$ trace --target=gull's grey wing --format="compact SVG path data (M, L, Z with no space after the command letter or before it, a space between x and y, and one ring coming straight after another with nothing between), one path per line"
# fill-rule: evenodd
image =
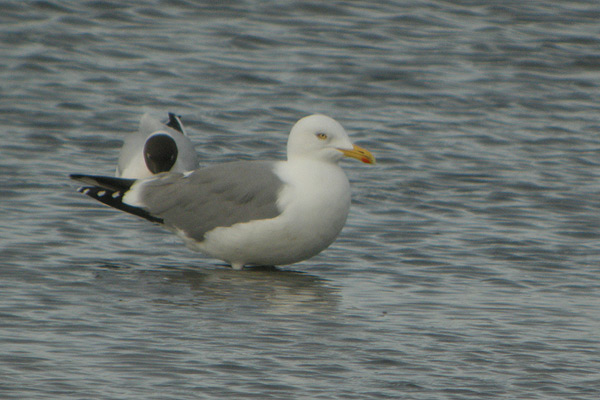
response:
M191 238L202 241L206 233L217 227L226 227L253 220L274 218L281 213L277 206L277 198L284 184L274 172L274 162L237 161L199 169L190 174L169 173L142 183L139 192L139 198L143 208L152 215L163 220L166 226L182 230Z

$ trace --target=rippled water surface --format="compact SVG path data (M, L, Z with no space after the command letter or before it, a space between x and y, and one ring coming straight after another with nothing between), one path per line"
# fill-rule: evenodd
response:
M181 0L124 2L118 1L3 1L0 18L0 387L1 399L286 399L597 399L600 395L600 184L600 6L597 1L440 1L318 2L288 1L202 2ZM313 259L280 269L258 268L234 272L214 260L188 250L174 236L142 220L107 209L77 193L68 173L113 174L123 136L134 130L146 110L162 118L169 110L182 116L204 165L234 159L283 159L288 130L298 118L317 111L338 118L355 141L379 157L376 167L343 161L352 183L353 204L346 228L331 247Z

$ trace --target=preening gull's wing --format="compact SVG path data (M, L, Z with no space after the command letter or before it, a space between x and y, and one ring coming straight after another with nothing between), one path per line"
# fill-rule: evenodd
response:
M183 134L183 135L188 136L181 121L181 116L178 116L173 113L169 112L168 114L169 120L164 124L167 126L178 131Z
M235 224L254 220L274 218L281 213L277 205L278 195L284 184L273 170L275 164L271 162L239 161L222 164L217 166L199 169L189 174L167 174L145 181L141 181L138 188L132 188L138 193L132 194L137 199L136 203L150 214L163 220L166 226L183 231L189 237L197 241L202 241L206 233L217 227L228 227Z

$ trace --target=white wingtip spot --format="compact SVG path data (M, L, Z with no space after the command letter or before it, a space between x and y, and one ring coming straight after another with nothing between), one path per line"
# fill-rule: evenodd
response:
M88 188L79 188L79 191L84 194L87 195L89 193L90 189Z
M116 198L115 199L121 196L121 192L115 192L112 194L112 198Z
M103 197L106 193L106 191L102 190L98 192L97 195L99 197Z

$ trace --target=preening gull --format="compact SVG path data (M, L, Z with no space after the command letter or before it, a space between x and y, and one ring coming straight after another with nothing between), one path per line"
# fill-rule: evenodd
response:
M354 158L371 165L376 161L369 151L352 144L343 127L332 118L317 114L300 119L290 131L287 147L287 161L237 161L201 168L185 173L170 172L139 180L85 175L71 175L71 178L89 185L78 190L83 193L105 204L165 226L183 239L189 248L227 262L236 270L248 265L287 265L307 259L321 252L335 240L345 223L350 208L350 189L347 177L338 163L344 156Z
M143 114L138 131L129 135L125 141L120 153L116 174L118 177L136 179L146 178L161 172L184 172L193 170L198 167L198 157L193 145L187 136L180 118L169 112L169 121L164 124L148 114Z

